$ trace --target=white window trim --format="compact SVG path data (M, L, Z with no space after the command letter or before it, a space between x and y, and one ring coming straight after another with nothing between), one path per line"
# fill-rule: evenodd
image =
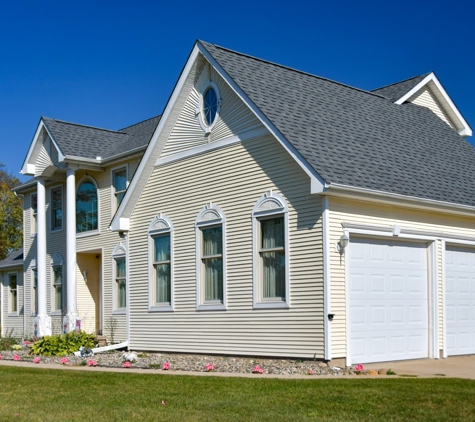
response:
M252 211L253 259L253 307L257 309L266 309L281 308L286 309L290 308L290 272L289 249L289 235L288 212L288 206L286 200L281 196L269 190L258 200ZM273 301L263 301L262 296L262 288L261 263L259 252L260 238L261 234L260 220L268 218L276 218L281 216L284 217L284 224L285 234L284 238L285 256L285 300Z
M34 210L33 209L33 198L36 197L37 199L37 193L33 193L31 194L30 195L30 237L35 237L37 234L37 219L38 213L36 211L36 219L34 218L35 214Z
M50 188L50 221L50 232L60 232L64 230L65 223L64 219L65 213L64 205L65 207L64 194L64 190L62 185L57 185ZM61 205L62 215L62 221L61 228L53 228L53 190L57 190L55 189L61 189L61 199L62 207Z
M34 304L35 300L34 277L34 272L38 270L37 269L36 259L32 259L31 264L31 273L30 271L31 277L31 303L30 308L32 317L37 315L37 313L35 310ZM37 288L38 290L38 285Z
M127 190L129 186L129 168L128 163L121 165L111 168L110 178L111 184L110 183L111 189L111 216L114 216L119 206L117 203L116 191L114 181L114 176L115 172L125 169L126 173L126 189L124 190Z
M219 119L222 99L221 101L221 95L218 86L212 80L208 80L202 87L200 91L199 98L199 104L196 111L201 128L205 131L206 134L209 134L218 121ZM208 125L205 119L203 110L204 102L204 96L209 88L213 88L215 90L217 98L217 109L215 118L211 125Z
M226 247L226 219L225 215L219 206L209 202L200 211L195 221L196 256L196 296L197 310L225 310L227 307L227 270ZM202 228L210 228L214 226L222 226L222 249L223 271L223 299L222 303L206 303L204 299L204 287L201 285L204 283L202 257Z
M127 287L128 283L127 276L128 273L127 268L127 258L126 247L124 243L119 243L114 249L112 253L112 278L113 284L112 291L113 301L112 299L113 308L112 313L116 315L125 314L128 306L129 301L127 295L128 290ZM117 268L116 259L125 259L126 269L125 275L126 291L126 307L118 307L118 288L116 280L117 276Z
M97 197L97 229L92 230L83 232L76 232L76 238L80 238L92 236L100 234L101 220L101 212L100 214L101 206L101 202L99 189L98 184L94 178L88 175L83 177L79 181L76 186L75 207L77 210L77 192L79 188L83 183L87 181L91 181L94 185L96 189ZM77 230L77 225L74 229ZM77 223L77 217L76 219L76 225Z
M174 233L173 226L170 219L162 213L158 213L151 222L148 229L148 273L149 287L148 291L149 301L149 312L170 312L174 311ZM156 293L155 279L154 258L154 237L169 234L170 238L170 303L155 303Z
M65 293L65 284L64 275L65 269L63 263L64 263L63 258L59 253L55 253L52 258L50 267L51 281L51 302L50 300L51 315L62 315ZM55 300L56 298L55 293L55 286L54 281L55 283L54 268L60 266L62 275L61 301L61 309L55 309Z
M8 300L8 315L9 317L14 316L18 316L19 314L19 276L18 272L9 272L7 275ZM10 279L12 275L16 276L16 311L12 311L12 302L11 297Z

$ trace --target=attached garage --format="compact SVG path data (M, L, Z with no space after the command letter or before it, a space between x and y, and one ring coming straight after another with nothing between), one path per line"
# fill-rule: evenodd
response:
M446 248L446 275L445 291L446 299L446 331L447 355L452 355L475 354L475 250L451 246Z
M428 259L428 249L427 244L382 239L352 238L347 253L349 272L347 291L348 309L348 349L351 363L378 362L429 357Z

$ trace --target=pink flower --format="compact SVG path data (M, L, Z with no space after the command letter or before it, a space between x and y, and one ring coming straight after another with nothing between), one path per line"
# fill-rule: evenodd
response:
M60 364L65 365L67 365L69 362L67 358L65 357L64 357L60 359Z
M364 370L364 368L362 364L359 364L355 366L355 370L356 372L360 372Z
M162 368L164 370L169 370L170 366L171 365L167 362L164 362Z
M161 403L162 405L166 405L166 403L163 399Z
M312 369L309 369L307 373L309 375L314 375L314 373Z
M38 364L40 361L40 357L36 357L35 359L34 357L33 363Z
M13 358L14 361L20 361L21 359L21 357L17 355L14 355Z
M253 369L252 373L256 373L263 374L264 371L261 369L259 365L255 365L254 369Z
M97 362L95 360L91 359L87 361L87 366L91 366L95 367L97 366Z
M24 342L25 345L28 345L29 343L28 339L27 341L26 339Z
M126 362L121 366L124 368L129 368L131 367L131 363L130 362Z
M3 357L0 353L0 360L4 359L3 358Z
M211 364L208 364L205 368L206 371L209 372L213 371L214 370L214 366L211 362Z

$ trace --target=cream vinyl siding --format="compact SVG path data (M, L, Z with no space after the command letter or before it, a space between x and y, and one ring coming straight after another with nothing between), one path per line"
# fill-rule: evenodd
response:
M408 99L408 102L428 108L433 111L436 115L453 128L457 130L456 126L446 114L441 106L435 97L427 87L418 92Z
M160 156L163 157L205 144L227 138L235 134L253 129L261 126L260 122L223 79L219 75L214 68L210 69L209 65L205 65L202 70L200 76L195 84L191 89L187 100L183 108L180 113L176 123ZM218 87L222 101L218 119L209 136L205 136L205 132L200 125L196 110L200 108L200 93L203 89L203 86L210 78Z
M310 195L310 181L297 164L271 136L267 136L232 145L155 168L132 215L129 245L130 261L130 301L131 347L136 350L156 350L181 352L305 357L323 358L323 299L321 198ZM290 309L253 309L252 254L252 209L259 198L270 188L283 196L289 204L290 268ZM209 200L219 206L226 215L227 307L224 311L196 311L195 220L200 210ZM146 243L148 226L158 212L163 212L172 222L174 229L174 312L148 312L148 265Z
M395 225L400 225L402 229L409 229L433 233L446 233L455 236L468 236L475 237L475 219L466 217L445 215L440 213L409 209L401 207L383 205L333 197L329 198L330 208L330 241L331 263L331 295L332 311L335 315L332 325L332 358L346 357L346 313L345 258L335 250L335 246L343 232L342 223L351 223L377 227L391 228ZM443 349L443 294L442 239L437 239L437 263L439 330L440 349Z
M17 268L8 268L0 270L0 274L2 285L2 302L3 306L1 311L2 313L2 331L4 335L8 333L9 334L12 329L12 336L19 337L23 331L24 296L23 267L19 267ZM10 296L9 275L11 274L16 274L17 278L17 311L14 316L12 313L9 317L10 301Z

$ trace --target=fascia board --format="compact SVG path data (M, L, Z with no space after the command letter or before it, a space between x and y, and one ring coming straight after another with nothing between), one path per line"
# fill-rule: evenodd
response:
M475 207L473 206L458 204L442 201L415 197L387 192L338 184L330 184L322 195L368 201L379 203L383 203L391 205L406 206L423 210L449 213L459 215L475 217Z
M217 71L220 75L229 85L238 96L251 110L272 135L277 139L290 155L307 174L311 180L311 193L320 193L324 191L325 185L325 181L316 171L301 155L298 151L280 132L275 126L251 100L247 95L227 73L202 44L198 40L197 44L201 53Z
M154 169L153 153L156 147L158 141L170 114L174 107L195 61L200 51L196 43L183 69L176 85L168 101L162 116L140 163L120 205L110 224L110 229L114 231L129 231L129 219L135 206L136 200L132 194L138 189L142 189L141 184L145 184L147 180L142 180L142 176L146 168Z
M395 104L401 105L415 94L430 82L433 82L446 104L445 105L454 116L458 122L459 129L458 132L461 136L472 136L472 130L459 111L437 78L433 72L428 75L418 84L409 91L403 96L395 102Z

